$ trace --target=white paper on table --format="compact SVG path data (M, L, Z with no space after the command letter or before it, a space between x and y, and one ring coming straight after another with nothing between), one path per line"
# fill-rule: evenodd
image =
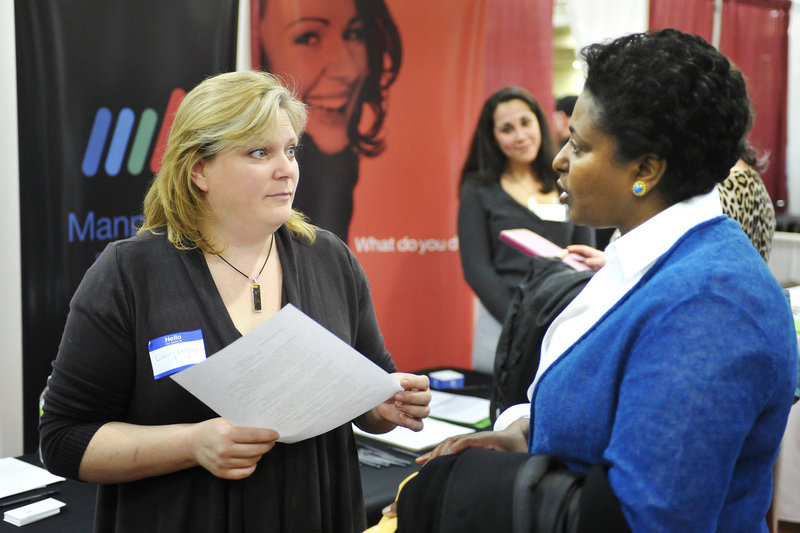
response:
M445 392L443 391L431 390L430 415L432 417L455 422L469 424L476 424L488 418L490 414L490 400L476 397Z
M172 375L173 379L225 419L236 426L269 428L279 432L279 442L291 443L317 436L350 421L386 400L403 388L385 371L295 307L289 304L267 321L202 362Z
M57 476L40 467L28 463L12 457L0 458L0 498L2 498L45 486L52 483L64 481L65 477Z
M422 430L416 432L408 428L399 426L386 433L380 434L370 434L353 425L353 430L355 434L415 452L423 452L431 449L449 437L473 433L475 429L430 418L426 418Z

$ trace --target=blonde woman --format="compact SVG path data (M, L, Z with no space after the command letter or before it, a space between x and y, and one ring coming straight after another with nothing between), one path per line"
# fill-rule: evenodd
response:
M178 110L160 171L144 200L144 223L136 237L110 244L89 270L74 297L48 389L41 425L41 445L46 468L65 476L99 484L95 531L202 532L362 531L365 521L356 449L350 423L296 444L277 443L279 435L271 429L235 427L217 415L172 380L155 377L148 348L149 342L187 331L201 338L208 357L273 316L285 304L292 303L388 372L396 369L380 335L365 274L347 247L331 233L311 226L291 207L299 177L295 151L306 120L306 109L279 81L267 73L239 72L208 78L188 94ZM385 432L399 425L420 430L430 397L426 376L394 374L405 390L353 421L367 431Z

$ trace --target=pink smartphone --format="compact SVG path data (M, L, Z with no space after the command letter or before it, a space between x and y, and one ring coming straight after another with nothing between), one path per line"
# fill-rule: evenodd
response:
M516 229L504 230L500 232L500 239L515 248L531 256L553 257L558 255L563 252L563 249L551 241L526 228L520 228ZM575 254L568 254L562 260L575 269L580 271L587 270L591 269L582 262L582 257Z

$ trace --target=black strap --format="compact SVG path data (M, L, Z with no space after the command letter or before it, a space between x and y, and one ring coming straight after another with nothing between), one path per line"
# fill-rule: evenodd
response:
M515 480L513 508L514 524L514 533L577 533L578 504L584 478L583 474L569 470L561 461L551 455L532 455L519 471Z
M531 499L533 492L550 468L550 456L542 455L535 455L530 457L517 473L514 484L514 494L512 502L512 514L514 518L514 533L526 532L534 521L534 510L531 505Z

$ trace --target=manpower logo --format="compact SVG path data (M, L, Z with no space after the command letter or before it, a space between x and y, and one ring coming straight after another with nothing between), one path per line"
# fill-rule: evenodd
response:
M136 119L134 111L126 107L120 111L109 142L109 134L113 120L113 114L108 108L104 107L97 110L81 167L82 172L87 178L97 175L105 151L104 171L109 176L117 176L121 170L127 153L127 161L126 170L130 175L137 176L143 171L149 151L153 141L158 121L158 114L153 108L147 108L142 111L134 134ZM187 93L182 88L175 88L171 93L157 137L155 148L150 159L149 170L154 174L159 171L168 135L178 106ZM107 143L109 149L105 152Z

